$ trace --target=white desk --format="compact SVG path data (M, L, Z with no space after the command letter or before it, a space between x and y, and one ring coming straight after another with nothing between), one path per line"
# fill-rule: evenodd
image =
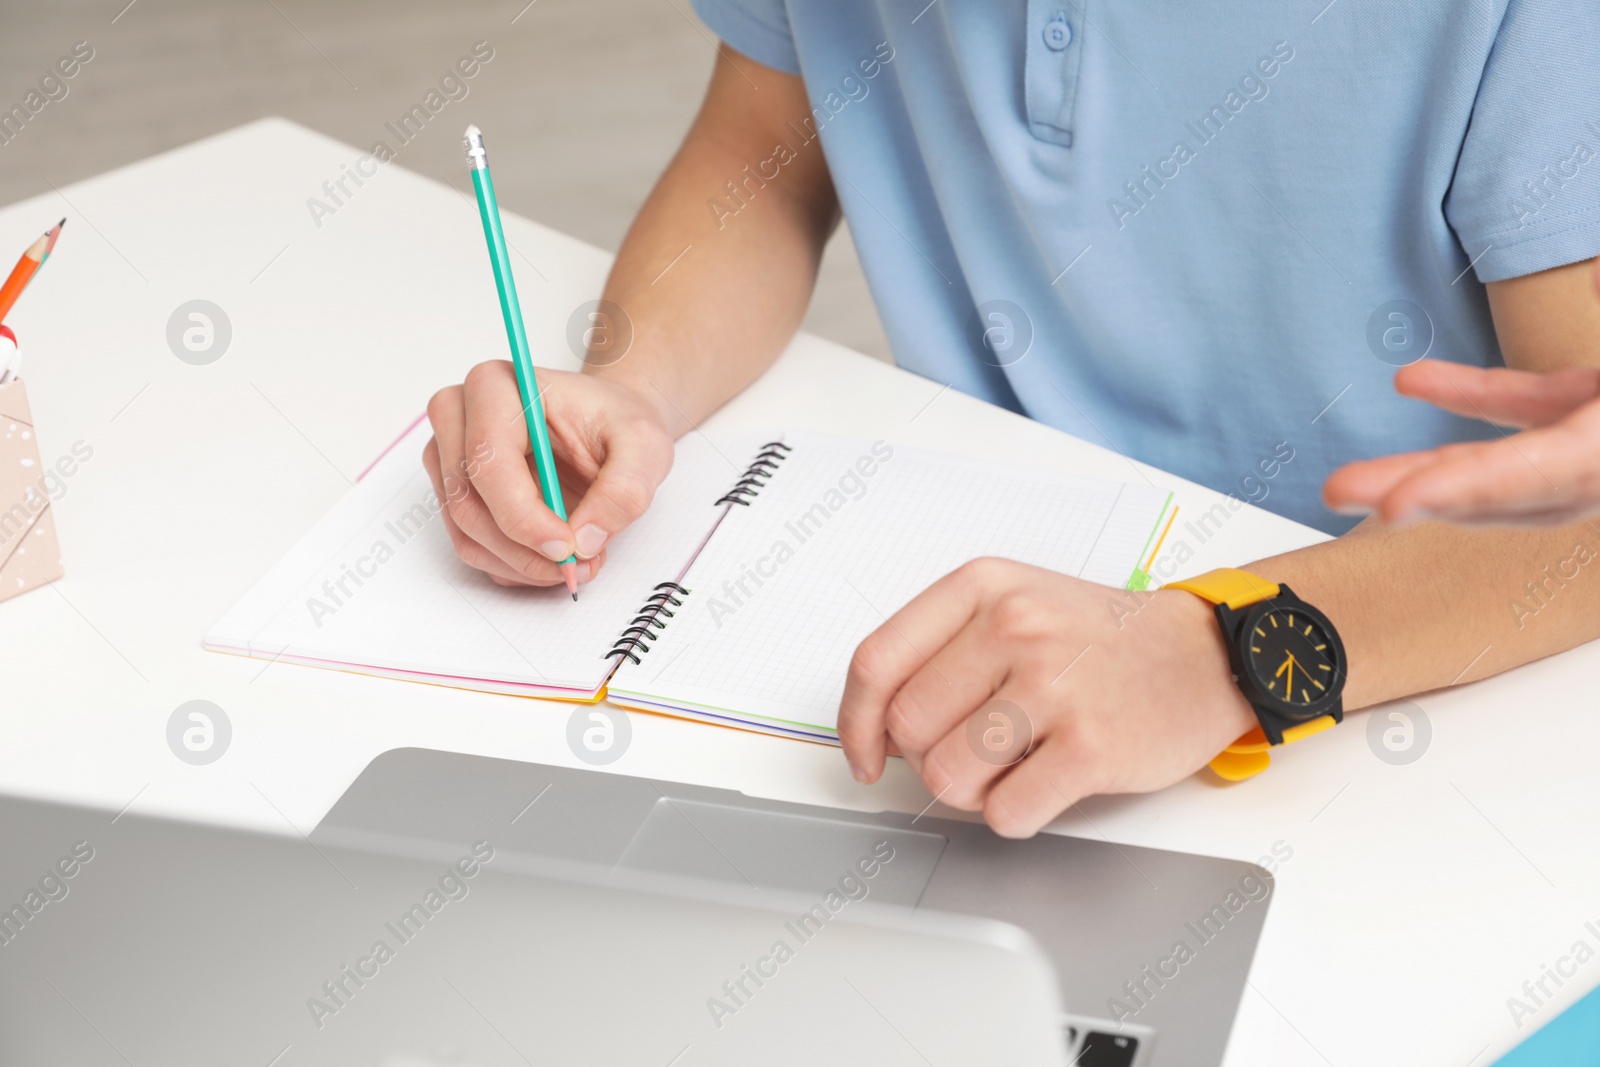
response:
M505 347L465 175L454 191L389 165L317 228L305 202L361 153L283 121L264 121L0 211L0 249L19 248L62 213L72 218L61 246L14 315L46 464L82 441L94 450L56 505L68 577L0 607L0 790L282 832L308 831L371 758L394 746L419 746L578 766L563 740L568 707L203 653L199 635L309 527L440 387ZM1593 712L1600 647L1590 647L1466 689L1421 700L1435 733L1425 757L1410 766L1385 765L1367 748L1365 717L1276 757L1273 773L1231 789L1200 775L1157 795L1091 800L1060 831L1253 860L1280 840L1291 848L1229 1050L1229 1065L1488 1064L1518 1036L1504 1002L1600 920L1600 852L1590 846L1600 817L1600 723ZM787 425L916 444L1121 479L1135 477L1123 458L814 338L800 337L768 376L714 419L719 427ZM632 748L611 770L858 809L921 810L927 793L898 760L878 788L858 787L830 748L636 714ZM576 366L563 337L571 309L600 291L607 255L514 215L506 219L534 350L551 366ZM1195 571L1314 541L1316 533L1254 509L1235 515L1190 565ZM200 697L221 705L233 721L232 747L216 764L190 767L167 750L164 725L176 705ZM193 298L214 300L232 318L232 348L209 367L180 363L165 344L167 316ZM1152 471L1153 481L1177 486L1188 517L1208 507L1216 495ZM1565 986L1562 1005L1600 980L1598 959Z

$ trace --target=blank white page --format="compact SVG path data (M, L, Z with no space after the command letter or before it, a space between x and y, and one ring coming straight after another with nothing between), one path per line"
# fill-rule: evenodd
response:
M610 542L606 566L573 603L565 589L504 588L459 560L433 503L434 497L419 457L432 432L424 420L393 446L343 499L205 637L208 649L491 691L576 697L598 690L613 664L604 654L656 584L676 578L722 512L715 502L738 477L754 439L741 437L720 448L696 433L678 442L674 467L645 517Z
M1126 586L1171 495L1148 487L1069 477L884 445L796 432L783 438L794 449L748 507L734 506L684 578L690 594L649 652L620 670L609 686L614 698L828 740L832 733L848 664L858 642L931 583L971 559L989 555L1013 559L1118 588Z

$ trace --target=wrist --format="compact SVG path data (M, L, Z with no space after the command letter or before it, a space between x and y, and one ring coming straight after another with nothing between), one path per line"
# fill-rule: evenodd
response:
M1183 652L1182 661L1191 666L1198 711L1213 725L1218 751L1258 725L1255 712L1242 693L1232 672L1229 651L1212 605L1184 589L1157 590L1150 606L1169 622L1168 630L1181 645Z
M648 377L637 371L624 371L613 365L586 364L582 373L621 389L634 401L641 413L647 416L674 440L693 426Z

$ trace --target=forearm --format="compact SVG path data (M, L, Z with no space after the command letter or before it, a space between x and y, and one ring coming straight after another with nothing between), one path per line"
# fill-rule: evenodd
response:
M1344 702L1346 710L1482 678L1600 637L1600 524L1586 523L1540 530L1467 530L1436 524L1391 528L1369 521L1338 540L1261 561L1249 569L1273 581L1288 584L1295 593L1321 608L1338 625L1350 663Z
M758 377L785 347L805 313L825 243L838 219L838 208L819 144L801 145L786 124L810 116L799 81L738 56L739 70L720 58L705 105L684 145L651 194L622 245L604 295L625 312L633 332L631 351L611 365L592 359L589 371L630 386L656 408L675 436L688 430ZM774 157L780 143L793 149Z

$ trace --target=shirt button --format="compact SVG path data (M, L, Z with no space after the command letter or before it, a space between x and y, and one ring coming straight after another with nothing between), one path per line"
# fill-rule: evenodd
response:
M1044 41L1047 47L1053 51L1063 51L1072 41L1072 30L1070 24L1063 15L1056 15L1046 23L1043 33Z

